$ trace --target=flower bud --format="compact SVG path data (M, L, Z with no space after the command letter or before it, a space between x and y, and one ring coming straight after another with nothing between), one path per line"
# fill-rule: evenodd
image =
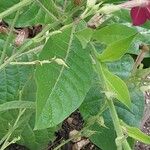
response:
M87 7L93 7L96 3L97 0L87 0Z
M106 5L104 5L99 11L99 13L106 14L110 14L121 9L122 8L118 5L108 4Z

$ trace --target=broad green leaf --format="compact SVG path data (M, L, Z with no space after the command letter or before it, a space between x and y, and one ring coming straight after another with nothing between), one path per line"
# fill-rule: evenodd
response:
M141 131L139 128L133 127L130 126L124 123L123 124L123 130L125 126L125 133L126 131L128 136L141 142L146 144L150 144L150 136L149 136Z
M85 47L86 49L86 47L88 43L88 41L89 43L91 39L93 34L93 30L89 28L84 29L82 30L77 32L76 34L81 43L84 49Z
M0 104L7 102L18 100L19 95L19 91L22 90L23 87L29 78L32 73L33 73L33 69L32 66L13 66L9 65L9 66L4 69L5 70L0 71ZM23 59L22 61L29 60L27 59Z
M20 0L13 0L9 1L1 0L0 3L0 7L1 5L0 9L0 13L11 7L16 4L20 2Z
M44 11L43 10L35 1L34 3L33 3L27 7L26 7L17 20L16 26L17 25L18 27L23 26L29 26L39 24L45 24L54 22L54 20L49 14ZM58 13L55 8L54 6L54 2L51 0L44 0L40 2L42 3L42 4L45 9L55 16L58 17Z
M58 124L62 121L81 105L86 94L89 90L92 76L92 68L89 53L90 48L83 49L82 46L76 37L74 37L74 30L69 28L65 30L62 34L58 34L52 37L48 40L39 57L40 60L46 59L50 59L54 57L63 59L68 67L58 65L54 63L42 65L37 67L36 73L35 75L37 84L37 88L36 121L35 128L38 129L46 128L54 126Z
M128 38L136 34L138 32L135 29L128 27L124 25L118 24L112 24L110 25L109 25L94 32L93 36L93 40L94 39L100 42L104 43L108 45L118 41L120 41L124 39Z
M26 83L29 79L33 72L33 70L32 66L10 66L10 65L1 71L0 72L0 100L1 106L7 107L6 106L11 103L12 105L9 107L14 107L13 104L14 106L13 101L14 101L18 100L19 103L19 97L20 92L23 88ZM0 112L0 139L7 133L9 128L13 125L18 115L19 110L9 110L9 108L8 107L4 109L6 110ZM17 131L18 132L17 136L15 136L15 133L13 133L12 138L20 136L20 134L24 126L22 126L22 129ZM29 118L31 113L25 115L25 119L27 122ZM22 61L24 61L28 60L27 57L26 59L22 59ZM24 106L21 104L23 106L18 106L20 107ZM7 109L8 109L7 112L6 109Z
M88 118L89 116L93 116L97 114L103 105L104 103L104 93L102 94L101 92L102 90L100 86L98 85L93 85L92 87L87 94L84 101L80 107L80 111L81 111L84 118Z
M9 66L4 69L4 70L0 72L0 125L0 141L8 132L8 131L13 125L18 115L19 111L18 109L26 108L30 108L34 107L36 93L35 82L32 82L31 78L33 75L33 67L31 66ZM20 141L17 141L18 144L21 144L32 150L40 150L46 148L50 140L53 140L55 130L53 129L44 130L36 131L33 130L35 122L34 123L35 116L35 112L34 114L32 113L36 111L33 109L26 109L26 110L25 114L21 117L18 123L18 127L13 133L10 138L10 140L17 137L21 137ZM21 58L20 57L19 61L29 61L28 57L25 56ZM22 92L21 101L19 101L19 94L21 90ZM32 119L31 117L32 114Z
M24 145L28 148L32 150L39 150L43 149L48 146L49 141L52 140L53 140L54 136L55 128L36 131L33 130L35 122L35 110L33 109L27 109L26 111L20 119L17 125L18 126L11 136L10 139L11 140L14 138L19 136L21 139L18 141L16 142L19 144ZM0 112L0 123L1 121L0 128L0 138L2 138L8 131L14 123L17 117L19 111L15 110L11 110L4 112ZM34 81L33 76L26 84L23 89L23 93L21 99L23 100L22 102L34 103L36 96L35 79ZM28 101L24 101L27 100L28 98Z
M24 145L30 149L33 150L39 150L43 149L47 147L50 140L53 140L54 136L55 128L41 130L37 131L33 130L35 122L35 110L33 111L27 110L26 115L31 114L29 119L27 120L20 120L20 130L22 131L20 135L21 139L21 140L16 143L18 143ZM35 103L36 97L36 85L34 77L32 77L26 84L24 88L23 89L22 100L24 101L28 99L29 102L34 101ZM24 119L25 115L21 118ZM17 137L16 133L15 134ZM23 124L25 125L22 125Z
M102 52L103 53L99 55L99 59L103 62L109 62L119 60L127 51L132 41L135 36L134 34L133 36L131 36L122 40L118 41L115 42L107 46L107 48Z
M117 150L116 145L115 143L116 133L113 127L113 123L110 116L109 111L106 111L103 116L104 117L105 125L107 128L102 127L96 123L97 124L95 124L89 129L96 131L96 134L92 135L90 138L90 139L92 142L93 143L98 147L103 150Z
M133 21L131 19L129 10L125 9L122 9L113 13L115 20L114 22L117 23L115 22L119 23L130 23ZM129 25L130 25L131 24L129 24Z
M34 102L22 101L9 101L11 102L7 102L0 105L0 111L4 111L14 109L28 108L29 109L35 109L35 103Z
M127 87L123 80L122 80L117 76L111 73L106 67L102 65L102 72L106 85L108 88L109 92L113 92L114 93L114 97L116 98L129 108L131 107L131 104L130 95Z
M51 23L54 21L52 17L47 13L48 11L55 16L58 17L58 14L61 12L57 12L56 8L54 6L54 2L51 0L44 0L40 2L46 10L47 8L47 12L44 11L37 3L38 2L33 2L29 5L23 8L22 9L19 17L15 25L17 27L22 27L34 25L40 24ZM14 0L7 2L3 0L1 0L0 3L0 12L2 12L11 7L20 2L19 0ZM8 16L4 19L7 23L11 24L12 20L14 17L14 13Z
M27 122L23 122L25 123L25 125L22 131L21 136L21 140L17 142L19 143L17 144L21 144L24 145L31 150L40 150L44 149L48 147L48 144L49 142L54 140L55 136L54 135L55 130L56 132L56 128L52 128L40 130L33 130L35 122L35 113L29 118L31 119Z
M130 111L124 107L117 105L116 108L120 119L121 119L132 126L134 126L139 127L143 114L144 102L144 98L141 91L140 91L135 87L131 86L129 89L131 97L132 103L132 108ZM107 110L102 114L104 118L105 124L108 128L104 128L99 126L98 124L94 124L90 129L98 132L95 133L95 134L90 137L90 140L96 145L103 150L116 150L115 142L116 134L114 129L112 120L110 116L109 110ZM99 113L100 108L102 108L105 99L102 87L99 86L101 85L93 85L93 86L87 94L87 95L84 101L80 107L80 111L85 121L87 121L89 117L91 117Z
M107 63L108 69L113 73L118 76L122 79L128 79L131 74L132 68L134 63L134 59L129 55L125 55L122 57L123 58L119 60L112 63L111 61L111 63Z

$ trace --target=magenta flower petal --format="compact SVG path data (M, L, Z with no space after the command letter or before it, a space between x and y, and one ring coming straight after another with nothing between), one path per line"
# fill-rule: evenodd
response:
M147 11L145 7L134 7L132 8L130 14L131 12L131 16L133 24L133 25L137 26L141 25L145 23L147 19Z
M147 19L149 19L150 21L150 5L145 8L146 9L146 13Z

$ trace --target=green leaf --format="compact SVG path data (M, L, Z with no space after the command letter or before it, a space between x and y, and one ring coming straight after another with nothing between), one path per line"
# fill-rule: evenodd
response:
M104 93L99 92L103 90L101 86L102 85L97 85L99 79L96 79L96 81L93 81L94 83L93 87L91 88L87 94L87 95L84 101L87 101L81 104L80 110L82 111L82 115L86 116L84 117L91 115L93 116L97 114L101 107L104 103ZM122 59L118 61L113 63L109 63L107 64L110 71L114 74L118 76L123 79L128 79L130 74L131 68L134 62L131 56L129 55L124 55ZM101 81L100 83L102 83ZM97 105L98 104L100 105Z
M16 24L18 27L23 26L29 26L39 24L46 24L54 22L54 19L46 12L35 2L32 3L32 4L25 8L24 7L24 11L21 14L17 20L17 23ZM51 0L43 0L41 1L40 1L43 6L43 8L44 6L46 10L47 8L47 11L54 15L58 16L58 12L56 10L54 6L54 2Z
M18 143L24 145L30 149L33 150L39 150L43 149L48 146L49 141L52 140L53 140L54 136L55 128L41 130L37 131L33 130L35 122L35 110L30 110L30 108L22 118L22 120L20 120L20 126L18 130L16 131L14 136L20 136L21 138L21 140L16 143ZM21 99L25 101L26 100L31 101L29 102L34 101L35 103L36 99L36 83L34 77L30 77L32 78L28 81L23 89L22 97ZM28 115L30 114L29 118L27 119L25 119L26 115ZM21 129L21 133L17 133L19 129L20 131Z
M31 109L35 109L35 103L34 102L22 101L10 101L12 102L7 102L0 105L0 111L4 111L12 109L17 109L26 108Z
M93 30L89 28L86 28L82 30L77 32L76 34L81 43L84 49L85 48L86 48L87 45L90 41L92 37L94 31Z
M123 108L121 105L121 107L117 104L116 108L118 113L119 118L132 126L134 126L139 127L143 116L144 102L144 98L141 91L136 87L130 86L129 89L131 97L132 103L132 108L130 111L124 106ZM116 134L114 129L112 120L110 116L109 110L107 110L102 114L104 118L105 124L108 128L101 127L97 124L95 124L89 129L96 131L96 133L90 137L90 140L96 145L103 150L115 150L117 149L115 145ZM80 111L85 121L88 121L89 118L99 113L100 110L103 106L105 98L102 87L99 86L101 85L94 84L88 93L84 101L80 107Z
M16 142L19 144L24 145L28 148L32 150L39 150L43 149L48 146L49 141L52 140L53 140L54 136L55 128L47 129L36 131L33 130L35 122L35 110L33 109L27 109L23 115L20 119L17 125L17 128L13 133L10 138L11 141L14 138L19 136L21 139L18 141ZM10 129L12 127L17 117L19 111L17 110L10 110L8 111L2 112L1 110L0 115L0 123L1 121L0 128L0 138L7 134L9 128ZM26 84L23 89L22 95L21 99L24 100L20 102L21 104L21 102L25 103L25 99L27 104L31 103L33 105L31 101L35 101L36 95L35 81L33 77L31 77L31 78Z
M17 109L26 108L30 108L34 107L36 94L35 81L32 81L33 71L33 67L31 66L13 66L9 65L9 66L4 69L4 70L0 72L0 104L1 102L0 109L0 139L1 139L7 134L9 129L13 126L16 119L18 115L19 110ZM26 109L25 113L24 114L20 119L17 125L17 129L13 132L10 138L10 140L17 137L21 137L20 141L17 141L18 144L21 144L32 150L40 150L46 148L50 140L53 140L55 130L53 129L44 130L36 131L33 130L35 122L34 120L36 115L32 113L35 112L35 109ZM18 59L21 61L29 61L28 57L24 56L25 57ZM21 101L19 101L19 96L21 90L22 92Z
M82 116L85 118L88 118L89 116L93 116L97 114L103 105L104 103L104 92L103 94L99 91L102 91L101 87L98 85L93 85L92 87L87 94L84 101L80 107L80 111L82 112Z
M2 104L6 102L18 100L19 95L19 91L22 90L22 89L29 78L33 72L33 70L32 66L13 66L9 65L9 66L4 69L5 70L0 71L0 100L0 104ZM26 58L24 59L21 60L24 61L29 60Z
M120 41L124 39L128 38L136 34L138 32L133 28L131 28L124 25L118 24L112 24L110 25L109 25L94 32L93 36L93 40L94 39L100 42L104 43L108 45L118 41Z
M146 144L150 144L150 136L149 136L144 133L139 129L135 127L132 127L124 123L123 124L123 129L125 126L125 132L127 132L127 134L129 137L133 137L132 138L137 140Z
M90 58L89 53L90 48L83 49L80 43L76 37L73 37L74 29L66 29L62 34L58 34L50 38L44 48L40 55L40 60L53 58L54 57L63 59L69 68L54 63L42 65L37 67L36 74L35 73L37 84L37 92L36 117L36 121L35 128L38 129L46 128L54 126L58 124L62 121L81 105L86 94L89 89L91 84L92 72L92 67Z
M109 45L108 46L102 53L102 54L99 55L99 59L103 62L106 62L118 60L126 53L132 41L135 36L134 34L133 36L131 36L127 38L123 39L119 41L117 41Z
M122 79L128 79L131 74L132 68L134 63L134 59L129 55L125 55L122 57L123 58L119 60L114 62L108 63L107 64L109 70L113 73L118 76Z
M16 4L20 2L19 0L13 0L9 1L1 0L0 3L0 7L1 5L0 9L0 13L11 7Z
M23 8L22 9L20 14L15 25L17 27L22 27L29 26L33 25L42 24L52 23L54 20L51 16L42 9L36 2L32 2L30 5ZM59 13L54 6L54 2L50 0L43 0L41 3L45 9L57 17ZM0 12L2 12L16 4L20 2L19 0L14 0L7 2L3 0L1 0L0 3ZM14 17L14 13L9 16L6 17L5 20L7 23L11 24Z
M16 143L23 145L24 145L28 148L32 150L40 150L44 149L49 146L48 145L49 142L54 140L55 136L54 137L54 133L56 130L55 126L54 128L45 129L41 130L33 130L35 122L35 112L30 118L30 120L26 122L24 122L25 125L21 133L21 140Z
M106 67L102 65L102 72L106 85L107 86L109 90L108 92L110 92L114 93L114 97L115 97L125 105L129 108L131 108L131 104L130 95L127 87L123 80L122 80L117 76L111 73Z
M4 106L3 110L5 109L5 111L1 111L0 112L0 139L5 135L7 134L8 130L9 128L10 130L10 125L12 126L14 123L18 115L19 110L17 110L14 108L18 106L13 104L18 103L16 102L12 102L18 100L19 103L19 98L20 92L23 88L26 83L29 79L33 72L33 67L31 66L12 66L10 65L0 71L0 99L1 107ZM20 131L19 129L12 134L11 138L20 136L22 129L23 131L24 125L24 124L20 127ZM24 116L25 118L26 123L32 113L32 109L28 109L29 113ZM29 59L25 57L25 58L20 59L23 61L27 61ZM20 107L25 107L22 105L28 102L23 102ZM13 108L13 110L11 109L10 111L10 108ZM16 134L14 133L17 133L17 136L15 136ZM10 105L7 104L12 104ZM6 110L7 109L9 110Z

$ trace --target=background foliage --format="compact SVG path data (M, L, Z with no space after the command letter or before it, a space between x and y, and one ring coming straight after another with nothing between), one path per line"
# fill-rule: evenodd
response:
M25 145L32 150L40 150L47 147L49 141L55 140L54 132L58 130L62 121L78 108L86 123L88 123L89 118L100 117L104 119L105 126L102 126L101 121L94 121L89 128L89 129L97 132L88 138L101 149L106 150L117 149L115 141L117 135L113 125L112 118L107 107L105 111L102 111L106 104L107 97L112 98L119 118L128 125L139 128L140 122L143 116L144 104L144 98L143 94L140 90L141 83L143 79L143 75L137 78L137 74L131 74L134 63L134 56L139 55L139 45L142 43L150 44L149 37L149 22L140 27L132 27L128 10L120 10L115 12L95 29L88 28L86 24L95 13L93 9L87 17L75 24L71 23L81 15L86 7L86 1L84 1L78 6L73 3L73 1L69 1L65 4L60 0L47 0L39 1L25 0L23 1L15 0L10 1L0 0L0 19L3 19L11 26L15 16L16 12L8 13L1 18L1 14L6 11L19 4L22 4L18 7L19 15L15 23L15 28L29 27L40 24L44 27L41 36L30 39L25 39L24 44L18 47L13 43L17 35L12 35L6 51L5 59L0 68L0 144L8 140L10 144L13 139L18 143ZM47 64L25 65L11 65L11 62L32 62L37 60L40 62L44 60L52 60L52 63ZM1 57L8 36L7 34L0 34L0 47ZM118 0L114 1L110 0L105 0L103 4L117 4L123 1ZM139 137L137 134L130 137L140 140L144 142L146 138L150 139L148 136ZM39 52L35 51L30 52L30 50L38 47L42 46ZM134 139L129 138L127 139L132 147L134 143ZM96 68L97 61L100 61L101 70ZM150 54L146 53L144 61L149 60ZM96 62L93 54L95 49L97 56ZM24 113L17 119L19 115L24 109ZM145 63L145 67L149 67L149 63ZM20 140L16 140L15 137L20 137ZM7 63L9 57L11 61ZM135 133L140 133L134 129ZM25 6L21 3L25 2Z

